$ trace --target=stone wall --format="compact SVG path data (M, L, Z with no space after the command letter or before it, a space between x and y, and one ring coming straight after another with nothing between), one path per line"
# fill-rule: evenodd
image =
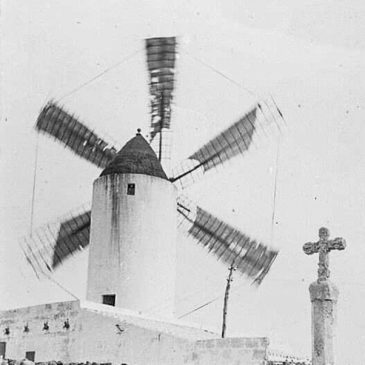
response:
M205 340L198 341L194 344L193 349L190 355L190 361L186 363L197 365L222 364L247 365L258 365L265 364L265 361L269 342L267 338L227 338L223 339Z
M22 308L1 312L0 317L0 342L6 342L6 358L20 359L24 358L27 351L36 351L36 361L42 361L53 360L55 356L61 354L64 361L70 361L70 351L77 338L77 331L78 317L80 312L78 301L47 304ZM65 324L66 320L69 325L69 329ZM44 329L46 323L49 329ZM6 333L8 328L9 334Z
M178 323L160 321L132 314L117 308L93 304L89 308L87 304L76 302L56 303L27 308L13 310L0 313L0 340L7 343L6 358L19 359L25 358L25 351L35 351L35 362L44 362L54 360L65 362L84 363L88 361L98 363L105 363L133 365L159 365L164 364L175 365L219 365L229 364L240 365L261 365L265 363L268 345L268 340L264 338L232 338L220 339L213 333ZM44 323L48 324L49 330L43 330ZM67 319L70 326L68 329L64 328ZM3 334L7 327L10 331L9 335ZM29 332L24 332L24 327L28 324Z

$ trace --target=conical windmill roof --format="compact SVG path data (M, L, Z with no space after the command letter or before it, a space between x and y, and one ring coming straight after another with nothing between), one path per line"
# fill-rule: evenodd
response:
M159 177L168 180L168 179L155 153L149 144L139 132L137 135L126 143L123 148L119 151L113 159L102 172L100 176L115 174L124 174L128 173L137 174L142 174Z

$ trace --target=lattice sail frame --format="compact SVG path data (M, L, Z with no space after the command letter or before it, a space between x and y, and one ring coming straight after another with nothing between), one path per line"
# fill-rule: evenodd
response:
M40 113L35 126L36 130L53 137L58 141L73 151L77 155L83 158L101 168L105 168L117 153L117 149L111 144L100 137L93 131L87 127L74 116L70 114L55 102L51 100L43 108Z
M232 266L247 277L252 279L255 284L259 285L265 277L278 254L278 251L270 248L252 239L235 228L229 225L205 210L195 204L186 197L179 196L177 204L177 208L179 215L179 227L183 226L187 233L216 256L218 260L222 261L229 266Z
M172 169L172 176L171 181L175 183L179 188L184 189L201 179L204 174L211 169L224 164L234 157L247 152L253 143L254 136L267 135L267 131L275 132L280 132L281 128L282 115L279 109L269 100L263 100L252 107L246 114L199 149L178 165Z
M171 158L171 151L172 137L171 124L172 104L175 79L175 72L176 52L177 42L175 37L165 37L161 38L152 38L146 39L145 44L148 70L150 83L149 82L150 102L151 115L150 130L150 143L163 166L169 168L169 162Z
M68 214L62 218L54 222L39 228L33 232L30 236L23 238L20 242L22 249L27 260L35 272L37 276L46 276L53 271L66 259L87 247L90 237L90 223L91 217L90 204L86 204Z

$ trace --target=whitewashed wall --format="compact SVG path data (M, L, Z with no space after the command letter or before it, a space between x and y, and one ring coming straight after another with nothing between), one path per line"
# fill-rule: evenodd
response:
M89 258L87 300L101 303L103 294L116 294L116 306L142 312L158 314L172 318L174 309L176 266L176 189L169 181L156 177L140 174L104 175L94 182L91 222L91 232ZM127 195L127 186L131 183L135 184L135 195Z
M73 351L73 346L77 339L80 328L78 318L80 314L80 309L78 301L47 304L29 307L0 312L0 341L6 342L6 357L14 359L24 359L26 351L35 351L35 361L55 360L57 355L65 361L71 361L70 355ZM64 322L69 319L70 329L63 328ZM43 328L45 322L48 322L49 330L45 331ZM10 334L6 336L4 332L8 326ZM24 332L24 328L27 324L29 328L29 332Z
M215 334L195 328L173 323L165 322L125 313L120 309L101 305L91 306L76 301L51 304L0 312L0 340L7 343L7 358L20 359L24 357L26 351L35 351L35 361L46 361L57 360L65 362L109 362L113 364L144 365L165 365L215 365L263 365L267 354L268 342L267 338L233 338L221 339ZM68 317L71 328L67 330L62 327ZM24 326L27 322L30 330L27 334L23 332ZM49 325L49 331L42 330L45 320ZM3 331L5 327L9 327L10 335L6 336Z

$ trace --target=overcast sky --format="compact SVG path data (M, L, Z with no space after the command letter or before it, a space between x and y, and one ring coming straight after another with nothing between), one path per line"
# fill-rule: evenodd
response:
M3 0L1 4L2 36L1 142L0 147L1 181L0 221L1 309L73 298L52 282L37 280L26 263L18 246L18 239L29 233L36 147L37 138L33 128L39 110L49 98L60 98L94 76L138 50L135 56L97 80L64 98L62 103L88 125L110 136L121 145L133 136L138 127L147 132L149 123L147 76L142 40L146 37L176 35L179 39L179 53L173 122L175 137L174 161L184 158L225 127L239 118L256 99L271 94L280 106L288 123L279 140L274 136L257 136L254 148L224 168L209 174L188 192L202 206L254 237L279 248L281 252L260 289L253 289L245 279L235 276L229 305L228 336L269 336L273 347L281 347L298 354L310 355L310 306L308 286L315 278L318 257L307 257L301 250L305 242L317 240L319 226L326 225L334 236L343 236L349 245L345 251L331 253L332 278L339 288L337 363L359 365L365 362L365 289L364 276L365 244L365 154L364 150L365 82L364 64L365 42L365 5L363 1L295 1L291 0L239 1L79 1ZM34 208L34 227L50 222L90 200L92 183L99 173L97 168L78 158L53 141L40 135ZM181 236L178 243L178 271L177 314L181 315L218 295L223 298L184 319L219 331L227 269L193 242ZM72 258L54 276L59 282L78 297L84 298L87 261L87 251ZM199 63L198 59L221 71L243 87L238 87ZM274 227L272 227L274 175L278 175ZM279 161L275 163L279 143ZM253 90L255 97L244 89Z

